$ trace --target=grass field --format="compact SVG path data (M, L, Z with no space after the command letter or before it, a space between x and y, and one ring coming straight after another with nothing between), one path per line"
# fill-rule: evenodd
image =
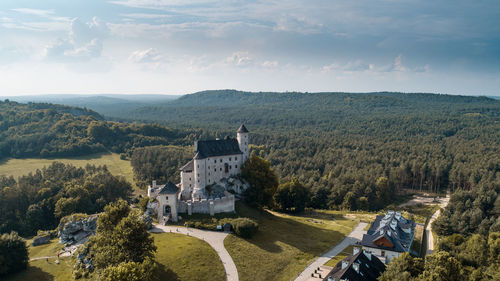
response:
M225 272L222 264L216 252L205 242L199 239L178 234L168 233L162 233L160 234L152 234L158 249L156 259L162 266L162 270L160 274L160 280L181 281L201 280L216 281L225 279ZM47 260L44 258L31 261L26 271L8 277L4 281L23 281L27 280L40 281L62 281L73 280L72 271L75 260L70 257L61 258L59 264L55 263L57 254L62 247L62 245L58 243L58 239L54 239L48 244L42 245L34 247L29 245L29 253L30 259L42 257L52 257ZM27 244L32 242L28 239Z
M350 245L347 247L340 253L336 256L331 259L326 263L325 264L326 266L335 267L336 264L348 256L353 254L353 248L356 246ZM357 247L360 248L362 247Z
M225 246L232 257L238 269L240 281L255 280L291 280L303 270L312 259L323 253L341 241L353 228L360 220L345 218L341 212L332 211L310 212L301 216L293 216L267 211L261 212L241 204L237 204L238 215L253 218L259 222L259 230L255 236L250 239L243 239L231 234L225 240Z
M226 280L224 268L216 252L205 242L199 239L179 234L171 233L160 233L158 234L153 234L158 251L156 256L159 263L165 266L166 270L161 273L160 280L176 280L189 281L202 280L213 281Z
M145 194L145 191L138 188L135 182L132 167L129 161L120 159L120 155L115 153L101 153L78 157L68 158L59 158L43 159L39 158L17 159L0 160L0 175L13 176L17 179L19 177L47 166L56 161L80 167L90 164L98 166L101 165L106 165L109 170L113 175L125 177L132 185L135 191L141 194Z
M33 247L30 240L27 241L30 259L40 257L52 257L47 260L44 258L32 261L31 260L26 271L21 272L6 279L6 281L22 281L26 280L53 281L60 281L73 280L72 271L74 260L70 257L61 258L59 264L55 264L57 253L62 249L62 245L58 243L58 239L52 239L50 243Z

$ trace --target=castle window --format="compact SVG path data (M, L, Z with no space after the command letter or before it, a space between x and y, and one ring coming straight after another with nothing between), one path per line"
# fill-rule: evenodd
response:
M237 157L235 157L235 161L237 161Z
M214 163L217 163L217 161L218 160L214 159Z
M198 181L199 182L200 182L199 178Z
M197 176L199 177L200 175L198 172Z
M210 183L211 181L209 178L208 182Z
M165 199L168 200L168 196L165 196Z
M225 173L228 173L229 171L229 166L226 162L224 166L225 168Z
M188 179L191 181L191 178Z
M191 184L188 186L192 187L192 184Z
M238 168L238 165L235 165L235 168Z
M233 160L231 159L233 158L229 157L229 161Z
M222 168L220 168L220 171L222 171Z
M216 168L214 168L214 172L216 172Z
M207 174L210 176L210 173Z
M229 169L232 169L232 166L230 164Z
M208 169L210 169L210 166L208 166Z
M220 163L222 163L222 157L220 160Z
M199 165L197 165L197 168L199 168Z

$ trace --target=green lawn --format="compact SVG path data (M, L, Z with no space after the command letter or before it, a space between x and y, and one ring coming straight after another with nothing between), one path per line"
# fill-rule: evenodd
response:
M326 266L335 267L336 264L348 256L353 254L353 250L354 246L352 245L350 245L347 247L340 253L336 256L331 259L326 263L325 264ZM360 247L358 246L358 248L362 248Z
M170 233L162 233L160 234L152 234L155 240L155 244L158 248L156 259L162 266L160 280L182 281L209 280L217 281L225 279L225 272L222 264L216 252L205 242L196 238L178 234ZM27 270L9 277L4 281L22 281L26 280L41 281L49 280L54 281L62 281L73 280L72 271L75 260L70 257L60 258L60 264L55 264L57 254L63 245L58 244L58 239L54 239L48 244L42 245L34 247L29 245L29 255L31 259L46 256L52 257L48 261L44 258L30 262ZM26 242L31 244L31 239Z
M12 159L0 161L0 175L13 176L17 179L19 177L35 171L49 165L54 162L57 161L76 166L82 167L88 164L99 165L106 165L109 170L113 175L125 177L127 181L129 181L137 192L143 194L146 192L137 187L134 179L133 170L130 161L120 159L120 155L116 153L101 153L99 154L94 154L85 156L68 158L56 158L44 159L38 158L16 159L12 158Z
M31 246L32 239L27 241L30 259L40 257L54 257L47 260L45 258L36 260L30 262L28 268L24 271L9 277L5 281L12 281L35 280L43 281L47 280L60 281L73 280L72 275L72 271L74 260L70 257L61 258L59 264L54 263L56 259L55 257L62 247L58 239L52 239L50 243L37 246Z
M331 211L315 211L299 216L292 216L268 211L262 212L252 209L242 204L237 204L238 215L253 218L259 222L259 231L253 238L245 240L232 234L225 239L225 246L232 257L238 269L240 281L253 280L291 280L303 270L312 260L338 243L348 234L359 221L355 218L345 218L341 212Z
M160 233L158 234L152 234L155 240L155 244L158 248L157 256L157 261L165 267L161 275L160 280L173 280L192 281L201 280L214 281L225 280L225 273L223 265L215 251L205 242L196 238L174 233Z

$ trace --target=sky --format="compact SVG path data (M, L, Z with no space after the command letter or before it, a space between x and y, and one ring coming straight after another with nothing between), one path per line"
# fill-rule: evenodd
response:
M300 91L307 92L330 91L357 92L391 91L500 96L500 0L307 0L265 1L209 0L43 0L0 0L0 95L65 94L102 94L107 93L130 94L182 94L211 89L233 89L251 91Z

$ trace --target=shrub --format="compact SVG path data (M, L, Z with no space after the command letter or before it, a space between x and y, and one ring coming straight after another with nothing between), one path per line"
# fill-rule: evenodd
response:
M257 232L258 228L258 223L248 218L238 218L233 220L232 221L233 229L237 235L242 237L245 238L250 238Z
M15 232L11 232L10 234L2 234L0 237L0 276L1 276L16 272L26 269L28 262L28 253L25 241Z

